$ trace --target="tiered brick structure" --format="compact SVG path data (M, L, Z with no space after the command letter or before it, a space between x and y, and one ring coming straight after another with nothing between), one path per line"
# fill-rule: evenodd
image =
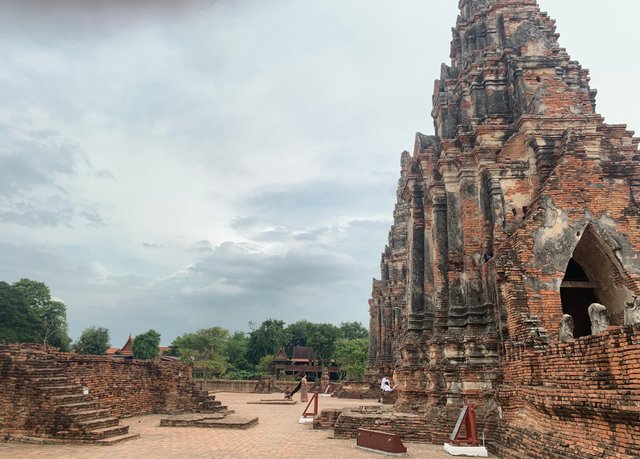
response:
M60 352L55 348L31 345L0 345L0 438L35 438L64 441L98 442L107 445L130 437L128 427L119 425L119 417L156 413L207 412L226 412L226 407L198 388L192 380L190 367L178 362L125 360L96 356L86 356Z
M459 0L460 11L451 46L451 66L443 65L432 96L435 137L417 134L413 155L404 152L394 222L381 263L382 280L374 280L371 307L370 376L379 378L395 369L399 379L397 410L416 412L435 428L424 439L439 441L450 431L462 403L474 403L491 448L505 457L638 457L640 453L640 328L631 301L640 294L640 142L624 126L607 124L595 111L595 91L590 89L588 73L559 46L554 21L532 0ZM593 302L605 305L611 327L592 337L588 308ZM559 340L562 321L573 322L575 339Z

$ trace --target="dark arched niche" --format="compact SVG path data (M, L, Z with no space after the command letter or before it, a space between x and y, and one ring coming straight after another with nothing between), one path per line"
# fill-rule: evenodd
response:
M633 295L624 285L623 268L613 252L612 248L601 238L592 225L588 225L584 231L567 266L564 278L560 289L563 313L572 315L574 322L574 336L578 337L591 334L591 326L587 310L590 304L594 302L603 304L608 310L611 325L624 325L624 303Z

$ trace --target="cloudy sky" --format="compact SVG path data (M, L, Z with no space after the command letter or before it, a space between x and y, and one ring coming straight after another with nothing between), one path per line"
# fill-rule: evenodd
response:
M216 325L233 330L248 330L248 322L274 318L290 323L302 319L319 322L367 321L371 278L379 275L379 260L391 221L401 150L411 149L415 131L432 134L431 95L441 62L448 62L449 41L457 13L457 0L136 0L24 0L0 3L0 245L0 279L11 283L23 277L44 281L67 305L71 337L92 325L109 327L114 345L122 345L127 335L157 329L166 345L182 333ZM617 0L603 8L598 0L540 0L540 6L558 20L561 44L592 73L592 86L599 90L598 108L608 121L640 130L640 112L637 1Z

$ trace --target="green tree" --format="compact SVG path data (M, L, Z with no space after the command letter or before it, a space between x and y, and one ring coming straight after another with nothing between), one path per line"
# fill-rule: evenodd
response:
M203 371L206 385L207 375L211 373L221 374L227 371L229 365L224 355L224 353L229 333L228 330L218 327L198 330L197 332L184 334L173 341L171 347L176 348L181 359L186 362L191 363L194 367Z
M46 345L56 346L65 351L69 350L71 340L68 335L66 318L66 306L61 302L52 299L49 287L44 283L24 278L13 284L13 287L22 294L27 305L35 314L38 318L38 330L37 337L39 342Z
M288 354L290 357L292 354L294 346L306 346L310 331L313 325L306 320L302 320L291 324L287 326L285 330L289 341L285 347Z
M322 366L324 366L324 362L330 360L333 356L335 345L335 341L339 338L340 330L335 325L327 323L323 323L321 324L310 324L310 333L307 341L307 345L314 348L317 357L320 361Z
M261 358L259 363L258 368L261 374L266 375L272 375L275 371L275 367L273 362L274 356L272 355L266 355Z
M74 346L75 351L80 354L100 355L104 355L110 346L110 338L108 329L101 327L92 326L84 330Z
M145 333L136 336L133 342L133 353L135 358L142 359L153 359L159 357L160 334L151 328L150 330Z
M254 367L247 361L247 353L250 339L245 332L237 331L228 338L224 352L224 354L229 364L231 371L251 371Z
M344 322L340 324L340 338L349 340L358 339L364 339L368 338L368 330L359 322L353 321L355 322Z
M266 319L257 329L251 321L249 326L253 329L250 333L250 339L248 348L247 359L255 365L259 364L261 358L268 355L275 355L281 347L287 343L288 337L284 325L284 321L272 319Z
M336 361L346 373L347 378L361 381L367 366L368 356L368 340L363 337L358 339L338 339L335 344L335 351L334 356Z
M39 332L40 318L33 309L29 307L22 292L5 282L0 282L0 343L39 342Z

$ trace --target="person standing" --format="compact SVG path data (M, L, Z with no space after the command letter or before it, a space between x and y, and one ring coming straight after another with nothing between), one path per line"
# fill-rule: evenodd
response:
M381 403L386 403L386 397L389 393L393 392L396 388L396 386L391 387L390 382L387 378L386 381L383 382L382 387L382 396L380 400L378 401Z
M389 378L385 376L384 376L381 381L380 390L381 388L382 393L378 401L380 403L382 403L384 394L385 394L385 387L388 387L389 385Z
M301 392L301 402L307 402L308 400L308 384L306 376L306 373L304 373L302 378L301 381L300 394Z

